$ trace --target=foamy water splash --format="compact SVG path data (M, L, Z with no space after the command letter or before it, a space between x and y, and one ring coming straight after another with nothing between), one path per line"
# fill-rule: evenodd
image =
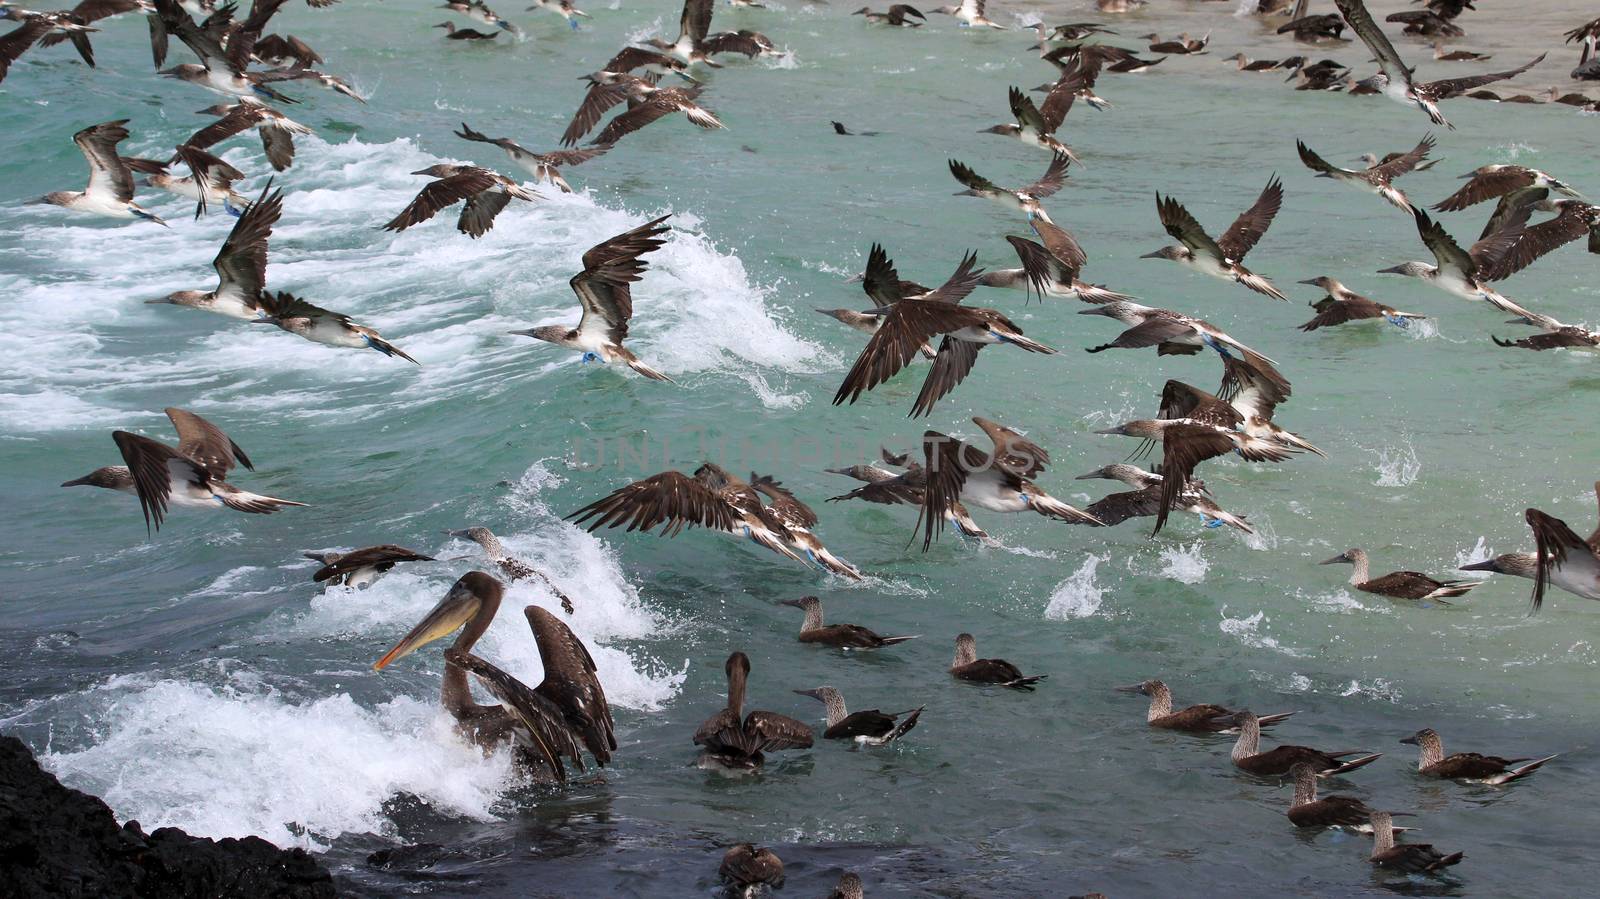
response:
M1056 587L1045 610L1045 617L1052 619L1082 618L1092 616L1100 610L1104 596L1108 589L1099 585L1096 580L1096 572L1100 564L1108 560L1111 556L1089 554L1075 572Z
M1422 467L1414 448L1410 443L1397 447L1385 447L1369 451L1378 459L1375 467L1378 477L1374 482L1375 486L1390 487L1403 487L1414 483L1420 475Z
M1203 581L1209 568L1209 563L1200 552L1204 541L1196 540L1193 544L1170 547L1164 547L1160 550L1161 576L1187 584L1196 584Z

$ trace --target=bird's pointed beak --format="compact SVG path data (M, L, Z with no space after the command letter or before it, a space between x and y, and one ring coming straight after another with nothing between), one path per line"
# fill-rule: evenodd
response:
M534 337L534 329L524 329L522 330L516 330L505 332L509 335Z
M88 476L82 477L63 482L60 487L87 486L93 484Z
M1078 480L1098 479L1103 476L1101 470L1097 470L1095 471L1077 476L1073 479Z
M846 279L845 283L862 283L865 279L864 273L858 273Z
M1101 435L1126 435L1126 425L1119 425L1112 428L1096 430L1093 433Z
M1350 563L1349 553L1342 553L1336 556L1319 563L1319 565L1325 565L1345 563Z
M1418 741L1414 735L1399 739L1399 743L1409 745L1417 745Z
M1481 571L1498 573L1500 570L1497 562L1493 559L1489 559L1460 566L1458 570L1465 571Z
M458 585L452 588L446 595L415 627L381 658L372 665L375 670L381 670L395 661L432 642L447 636L464 626L478 611L482 601L475 593Z
M820 699L820 690L816 689L808 689L806 690L794 690L793 692L799 695L807 696L816 699Z
M165 297L162 298L152 299L144 301L144 304L154 305L167 304L172 304L172 299Z
M968 189L953 195L956 196L981 196L976 190Z
M1316 286L1318 285L1318 279L1315 278L1311 279L1307 279L1296 282L1300 284Z
M448 536L461 539L467 539L466 529L446 529L441 532Z
M803 603L798 599L785 599L780 601L781 605L789 606L799 608L803 607Z
M1145 693L1145 688L1143 683L1124 685L1113 687L1114 691L1128 693Z
M1139 258L1144 259L1162 258L1162 253L1158 250L1140 256Z
M1395 266L1389 268L1381 269L1376 273L1385 274L1404 274L1405 272L1403 266Z

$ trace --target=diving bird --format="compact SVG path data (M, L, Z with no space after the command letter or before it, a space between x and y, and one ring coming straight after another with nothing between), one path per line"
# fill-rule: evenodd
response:
M1554 755L1536 759L1531 757L1507 758L1470 753L1456 753L1445 756L1440 736L1432 728L1425 728L1399 741L1404 744L1415 745L1419 748L1418 773L1424 776L1493 785L1502 785L1529 775L1558 756Z
M729 698L725 707L702 723L694 735L694 743L704 749L700 762L700 767L730 773L747 773L761 769L767 752L810 748L813 743L813 732L809 725L784 715L755 709L745 715L744 707L750 662L746 653L734 651L725 662Z
M784 882L784 871L782 861L771 849L756 847L749 843L741 843L728 848L719 867L719 878L732 894L742 899L751 899L766 888L780 888Z
M156 215L145 210L134 201L134 179L126 161L117 154L117 145L130 135L125 126L128 120L122 119L91 126L75 133L73 139L89 165L90 175L87 187L82 191L54 191L32 202L37 204L58 206L74 211L114 218L138 218L166 226L166 222Z
M1044 175L1035 181L1015 189L999 187L960 161L949 159L948 164L952 176L968 188L955 196L970 196L990 199L1008 208L1023 212L1030 220L1035 217L1051 221L1038 202L1058 192L1064 185L1071 160L1066 153L1056 152Z
M515 36L521 36L522 30L508 21L488 7L483 0L449 0L440 7L465 16L473 21L503 30Z
M1326 297L1310 305L1318 314L1298 328L1304 332L1360 321L1383 321L1404 329L1409 327L1411 321L1425 319L1424 315L1400 311L1392 307L1351 291L1340 282L1328 276L1319 276L1299 283L1317 286L1328 292Z
M1024 290L1030 296L1068 298L1091 304L1136 300L1132 296L1108 289L1104 286L1086 283L1078 278L1088 257L1070 232L1036 215L1029 223L1043 243L1014 235L1007 235L1006 239L1018 255L1021 268L986 270L980 277L979 284L983 286Z
M487 750L509 742L528 765L545 770L555 781L566 781L564 759L583 772L582 750L586 749L598 765L605 767L618 747L612 715L593 660L583 643L559 618L537 606L527 605L523 610L537 647L544 678L532 688L471 652L492 623L504 596L504 584L484 572L473 571L461 576L433 609L372 666L377 672L428 644L460 631L446 654L440 700L462 736ZM467 676L469 672L502 704L481 706L474 702Z
M81 478L62 483L62 487L93 486L137 494L148 530L159 531L169 508L204 509L226 508L243 513L270 514L289 506L304 507L303 503L253 493L236 487L224 480L236 462L253 471L254 467L244 451L214 424L190 411L170 407L164 410L179 436L176 449L153 439L126 431L114 431L112 436L126 465L102 467Z
M921 463L910 459L908 454L892 455L883 450L884 461L904 470L898 473L873 465L857 465L836 469L827 469L831 473L841 474L863 482L863 486L856 488L845 494L829 498L828 503L856 499L890 505L909 505L921 508L925 503L926 472ZM977 525L964 505L958 501L946 507L944 518L963 535L974 538L987 545L999 544Z
M1500 256L1507 251L1517 236L1514 228L1504 228L1481 239L1464 251L1440 224L1431 220L1423 210L1416 208L1413 213L1420 238L1435 258L1435 265L1413 260L1378 272L1417 278L1451 294L1469 300L1487 300L1501 296L1488 282L1486 273Z
M929 430L923 436L926 482L917 526L923 530L925 552L943 531L950 509L959 504L1001 513L1031 512L1071 524L1104 525L1093 516L1048 494L1033 481L1050 463L1049 453L1018 431L979 416L972 419L992 444L988 449Z
M345 586L358 589L364 589L400 563L418 561L436 561L433 557L405 547L392 544L385 544L341 552L303 552L304 557L321 565L313 574L312 581L330 586Z
M347 315L322 308L282 291L275 294L263 291L259 299L263 316L251 323L269 324L313 342L335 347L358 348L369 348L391 357L398 357L419 365L418 361L384 338L375 329L356 323Z
M861 710L850 714L840 692L832 686L822 686L813 689L793 691L798 694L815 699L825 704L827 726L823 733L823 738L850 740L859 745L885 745L902 737L915 726L924 706L901 712L884 713L877 709Z
M1023 675L1020 669L1004 659L978 658L975 639L969 632L957 635L955 654L949 670L955 678L971 682L996 685L1028 692L1034 691L1038 682L1048 677L1048 675Z
M1248 773L1260 776L1280 776L1287 773L1297 764L1306 764L1313 768L1318 776L1332 776L1346 773L1369 764L1381 757L1381 753L1362 755L1360 750L1325 752L1304 746L1284 744L1265 752L1260 749L1261 726L1259 718L1252 712L1245 710L1237 713L1239 735L1231 751L1231 760L1236 767Z
M235 104L219 104L200 110L199 114L218 116L218 120L202 128L186 139L185 145L199 149L208 148L236 135L253 130L259 135L265 155L275 171L282 172L289 168L295 155L294 134L313 134L312 129L289 118L282 112L260 103L242 102Z
M457 230L475 239L492 230L495 219L513 198L531 202L543 198L539 194L494 171L476 166L441 163L413 172L436 179L425 186L400 214L383 226L384 230L399 232L430 219L441 210L465 200L457 225Z
M853 624L825 624L822 603L817 596L806 596L798 599L787 599L782 601L783 605L799 608L806 614L798 636L799 642L828 646L844 649L875 649L916 639L918 635L884 637L865 627Z
M953 16L959 20L961 27L981 27L1004 30L1005 26L988 19L985 15L987 0L962 0L958 6L945 6L934 9L932 13Z
M578 18L592 18L589 14L576 8L573 0L541 0L533 5L526 8L527 11L546 10L562 17L573 31L579 30Z
M623 346L633 313L631 285L641 279L649 264L642 257L662 247L669 228L662 224L668 216L663 216L608 239L585 252L582 258L583 269L568 281L579 300L583 315L576 327L544 326L509 332L514 335L526 336L579 352L584 363L597 361L605 365L622 365L651 380L671 382L670 378L640 361L634 353Z
M536 184L548 180L564 193L572 193L572 188L562 176L559 167L576 166L602 155L610 149L610 145L599 145L584 149L563 150L540 154L530 151L508 138L490 138L462 123L461 130L453 133L464 140L486 143L501 147L512 161L532 175Z
M1397 599L1437 601L1447 605L1443 599L1465 595L1480 583L1469 581L1440 581L1415 571L1398 571L1375 578L1370 577L1369 559L1365 549L1352 548L1319 564L1349 564L1354 566L1348 583L1360 591Z
M189 168L191 174L186 176L173 175L170 170L171 163L150 159L125 158L124 162L133 170L145 175L144 185L160 189L181 197L196 201L196 219L206 212L209 203L220 203L227 213L238 216L249 202L233 188L234 183L244 179L244 174L230 164L204 150L188 145L181 145L176 148L176 159Z
M1041 107L1037 106L1024 92L1013 85L1009 90L1009 103L1015 122L995 125L980 132L1009 136L1025 145L1048 150L1054 155L1063 155L1073 162L1080 162L1072 148L1056 137L1056 131L1061 127L1082 83L1081 73L1072 78L1064 77L1052 87Z
M1167 246L1141 257L1171 260L1216 278L1237 282L1256 292L1280 300L1288 299L1264 277L1245 268L1241 261L1267 231L1281 207L1283 192L1281 181L1274 175L1252 206L1238 217L1220 239L1213 240L1188 210L1174 198L1156 195L1157 212L1163 227L1180 244Z
M1397 844L1394 837L1395 829L1392 822L1392 813L1379 811L1371 813L1370 820L1375 841L1368 860L1375 866L1410 873L1433 873L1460 863L1464 858L1463 851L1445 855L1430 844Z
M149 304L168 304L210 312L245 321L258 320L265 314L261 300L265 294L268 245L272 229L282 214L282 189L273 189L270 179L256 202L248 204L237 220L212 263L218 279L218 285L210 291L184 290L173 292L162 298L145 301Z
M713 111L699 105L697 99L704 88L697 86L686 88L659 88L649 93L641 102L609 121L596 138L590 142L590 146L612 145L625 136L663 118L681 112L693 124L703 129L714 130L726 128Z
M1150 698L1146 719L1147 725L1153 728L1198 733L1231 733L1237 731L1239 712L1219 705L1207 703L1188 706L1174 711L1171 690L1162 680L1150 679L1137 684L1115 687L1116 691L1141 694ZM1257 718L1259 726L1272 726L1296 713L1288 712L1263 716Z
M1412 212L1412 206L1405 194L1392 184L1394 180L1414 170L1434 147L1432 135L1425 135L1412 150L1387 163L1360 170L1344 169L1331 165L1302 142L1297 141L1298 152L1303 163L1320 177L1331 178L1376 194L1403 211Z
M1162 500L1162 475L1149 472L1130 464L1120 463L1105 466L1087 474L1076 476L1078 480L1101 478L1120 481L1133 489L1108 495L1086 507L1084 511L1106 526L1113 526L1131 518L1156 516L1159 512ZM1175 510L1198 515L1207 529L1227 525L1247 534L1255 533L1246 518L1223 510L1208 493L1203 481L1191 479L1171 506Z
M1176 312L1125 301L1114 301L1078 311L1080 315L1099 315L1116 320L1129 327L1111 342L1086 349L1090 354L1112 349L1132 349L1156 347L1158 355L1193 355L1210 347L1225 361L1238 360L1254 371L1256 376L1272 382L1280 393L1287 397L1290 390L1289 382L1277 370L1274 361L1240 342L1209 322Z
M1302 762L1292 765L1288 773L1294 784L1295 793L1291 805L1286 813L1291 823L1300 828L1318 828L1337 827L1363 833L1372 833L1371 815L1375 812L1361 800L1353 796L1331 795L1319 798L1317 792L1317 770L1313 764Z
M469 28L458 28L453 22L448 21L439 23L433 27L445 29L447 40L468 41L492 41L498 37L500 31L484 32Z
M1546 56L1542 54L1526 65L1509 71L1456 78L1423 83L1413 81L1411 68L1404 63L1385 34L1373 19L1362 0L1335 0L1335 5L1353 30L1377 59L1381 71L1366 81L1394 102L1421 109L1434 124L1454 128L1439 111L1438 103L1442 100L1491 83L1516 77L1541 62Z
M935 335L944 335L909 417L929 415L935 403L962 382L973 368L979 351L988 344L1007 344L1032 353L1052 355L1057 351L1024 335L1021 328L997 310L959 305L959 299L975 286L983 271L975 268L976 254L968 253L943 287L916 298L906 297L888 307L879 326L861 352L836 393L832 404L854 403L863 392L870 391L899 372Z
M512 582L528 579L537 580L545 585L560 602L564 611L570 615L574 613L574 605L567 593L562 590L546 572L508 553L497 536L486 527L474 526L463 529L453 529L445 531L448 536L473 541L483 549L485 556L506 579Z

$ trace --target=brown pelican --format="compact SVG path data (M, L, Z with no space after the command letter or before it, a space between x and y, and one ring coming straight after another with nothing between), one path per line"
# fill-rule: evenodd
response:
M1370 817L1375 840L1369 859L1374 866L1411 873L1433 873L1460 863L1464 857L1463 851L1446 855L1429 844L1396 844L1394 837L1395 831L1391 812L1373 812Z
M811 697L825 703L827 727L823 734L824 739L844 739L865 745L882 745L895 741L914 728L924 706L898 713L884 713L876 709L863 710L852 713L848 711L841 693L830 685L807 690L794 690L797 694Z
M728 848L719 867L719 878L726 886L729 893L744 899L749 899L767 888L780 888L784 882L783 863L771 849L756 847L749 843L741 843Z
M469 528L449 530L445 532L448 536L473 541L483 548L486 558L509 580L532 579L540 581L559 599L565 612L570 615L574 613L574 606L569 596L559 588L548 574L526 562L508 554L498 538L486 527L474 526Z
M821 600L813 595L796 599L783 600L782 604L804 610L805 616L798 638L800 642L829 646L846 649L875 649L917 639L918 635L884 637L863 626L852 624L825 625Z
M112 435L127 466L102 467L81 478L65 482L61 486L94 486L137 494L149 530L159 530L170 506L199 509L228 508L238 512L268 514L289 506L306 506L301 503L248 492L228 483L225 478L236 462L253 471L249 458L220 428L190 411L170 407L164 410L180 438L175 448L144 436L117 430Z
M1433 729L1425 728L1399 742L1419 747L1418 773L1424 776L1496 785L1501 785L1531 774L1558 755L1535 759L1527 757L1509 759L1496 756L1487 756L1476 753L1456 753L1446 756L1439 736Z
M372 667L378 671L425 645L460 631L446 655L441 700L463 736L487 749L512 740L526 759L543 766L555 780L566 780L563 757L584 771L581 749L586 748L600 766L607 764L617 747L611 712L591 656L584 645L560 619L533 604L523 609L538 648L545 678L533 689L470 652L490 626L503 598L504 586L486 573L474 571L463 575L428 614ZM470 671L502 704L485 706L474 703L466 674Z
M508 332L513 335L526 336L579 352L583 363L597 361L604 365L622 365L649 379L671 383L670 378L642 362L623 345L633 312L631 284L640 280L648 264L643 257L661 247L669 228L662 224L668 216L663 216L607 240L589 249L582 257L583 270L569 280L570 287L579 299L583 314L577 327L547 326Z
M1296 142L1301 161L1319 177L1330 178L1376 194L1403 211L1410 212L1413 207L1404 193L1392 184L1394 180L1414 170L1424 159L1434 146L1432 135L1425 135L1412 150L1388 162L1359 170L1344 169L1330 164L1301 141Z
M401 213L384 226L384 230L401 231L432 218L441 210L458 202L465 201L456 226L459 231L475 239L491 230L498 215L513 198L531 202L543 198L539 194L494 171L477 166L454 164L437 164L411 173L434 178Z
M1375 761L1382 754L1359 755L1360 750L1325 752L1304 746L1284 744L1265 752L1260 751L1260 725L1258 717L1247 710L1238 713L1239 735L1231 753L1232 762L1238 768L1249 773L1264 776L1280 776L1288 772L1295 764L1304 763L1312 766L1319 776L1332 776L1354 770ZM1345 761L1348 756L1360 756Z
M252 322L258 324L269 324L313 342L335 347L368 348L390 357L398 357L419 365L418 361L397 346L387 340L375 329L356 323L347 315L322 308L285 292L274 293L262 292L260 301L263 317Z
M1353 566L1349 584L1361 591L1398 599L1419 600L1432 600L1448 606L1444 598L1462 596L1477 586L1480 582L1458 581L1439 581L1415 571L1398 571L1376 578L1370 577L1368 555L1364 549L1352 548L1319 564L1349 564Z
M996 685L1030 692L1036 689L1035 685L1049 675L1026 676L1013 664L1003 659L987 658L977 658L975 639L969 632L957 635L955 654L949 670L955 678L971 682Z
M508 138L490 138L462 123L460 131L455 132L456 136L466 140L491 144L503 149L511 160L533 176L535 183L549 181L565 193L572 193L572 188L562 176L558 167L575 166L602 155L611 148L607 144L584 149L557 151L541 154L530 151Z
M49 193L33 202L113 218L138 218L166 225L160 217L143 209L134 200L134 179L127 163L117 152L117 145L130 135L125 127L127 119L104 122L75 132L73 140L88 162L90 173L88 185L83 191L57 191Z
M744 653L736 651L730 655L725 664L728 686L727 706L705 721L694 734L694 744L704 747L700 765L706 768L740 773L758 770L762 766L766 752L812 747L813 733L808 725L787 716L760 710L750 711L747 716L743 711L750 661Z
M433 557L399 545L385 544L344 552L303 552L304 557L317 562L322 566L313 574L313 581L331 586L345 586L363 589L400 563L415 561L435 561Z
M1280 300L1288 299L1264 277L1245 268L1241 261L1267 231L1281 207L1283 192L1281 181L1274 176L1249 209L1242 213L1219 239L1212 239L1189 211L1173 197L1156 195L1158 216L1166 232L1180 243L1146 254L1141 258L1155 258L1171 260L1213 277L1236 282L1256 292Z
M1294 783L1295 793L1291 806L1286 813L1291 823L1300 828L1315 828L1338 827L1362 833L1371 833L1373 829L1370 818L1374 811L1358 798L1350 796L1334 795L1318 798L1316 784L1318 773L1314 764L1299 762L1290 767L1289 774Z
M1232 733L1238 730L1238 711L1210 703L1193 705L1174 711L1171 691L1162 680L1152 679L1131 685L1116 687L1117 691L1143 694L1151 699L1147 712L1147 725L1154 728L1200 733ZM1272 726L1292 716L1294 712L1261 716L1257 719L1260 726Z
M160 299L146 300L146 304L168 304L210 312L248 321L258 320L264 314L261 299L265 293L268 244L272 229L282 213L282 190L273 190L270 179L257 201L248 205L237 220L212 264L218 279L217 287L209 291L190 290L176 291Z

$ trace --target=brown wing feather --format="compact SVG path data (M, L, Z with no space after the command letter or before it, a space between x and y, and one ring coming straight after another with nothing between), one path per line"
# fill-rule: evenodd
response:
M529 604L524 611L538 646L546 677L533 691L551 701L560 711L568 729L579 737L600 765L606 765L617 746L612 715L592 657L585 646L564 622L543 608Z
M1173 504L1180 498L1199 463L1226 454L1234 449L1233 441L1213 428L1202 426L1178 425L1166 428L1163 434L1163 450L1161 496L1152 536L1163 528Z
M179 438L176 452L200 465L215 480L224 480L235 459L247 469L254 470L253 465L243 450L218 427L200 416L182 409L170 407L163 410L174 425Z
M1217 242L1229 260L1242 261L1246 254L1253 248L1268 229L1281 207L1283 196L1282 181L1274 176L1251 207L1239 216Z
M627 524L627 530L648 530L660 524L662 536L674 536L686 527L697 525L720 530L731 530L734 524L733 513L723 498L696 479L675 471L667 471L617 489L601 499L572 513L567 518L579 524L594 519L586 528L590 531Z
M147 530L159 530L165 516L172 486L171 479L173 468L184 471L193 482L204 483L207 477L205 470L170 447L155 440L125 431L115 431L112 436L133 477L135 487L147 525Z
M434 181L425 186L408 206L397 216L384 226L384 230L400 231L430 219L442 209L487 190L497 183L493 173L482 169L470 169L455 175Z

